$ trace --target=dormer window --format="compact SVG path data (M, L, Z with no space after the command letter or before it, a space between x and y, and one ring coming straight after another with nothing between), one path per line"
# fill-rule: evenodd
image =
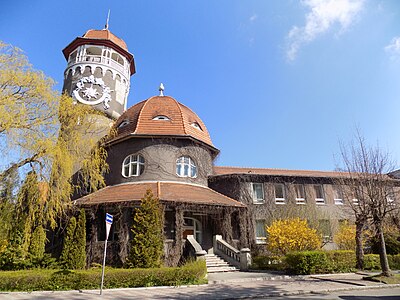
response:
M121 122L117 127L119 129L124 127L129 124L129 120L125 120Z
M159 115L155 117L154 116L153 120L166 120L164 121L170 120L167 116L163 115Z
M197 129L202 131L202 129L200 125L196 122L192 123L191 122L191 126Z

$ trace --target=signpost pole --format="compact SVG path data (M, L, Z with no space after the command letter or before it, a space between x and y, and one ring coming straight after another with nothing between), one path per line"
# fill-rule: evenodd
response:
M100 295L102 295L103 286L104 278L105 267L106 257L107 243L110 230L113 220L113 216L107 213L106 214L106 220L105 218L106 226L106 235L104 247L103 262L102 269L101 282L100 291Z

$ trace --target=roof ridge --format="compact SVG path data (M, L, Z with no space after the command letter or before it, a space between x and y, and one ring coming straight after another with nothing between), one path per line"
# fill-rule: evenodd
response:
M156 96L153 96L147 99L142 101L142 102L144 101L145 102L141 108L140 107L140 112L139 112L137 120L137 124L134 132L132 133L137 133L137 129L138 130L141 118L141 115L144 109L144 108L150 99L154 98Z
M324 170L319 170L301 169L297 169L279 168L270 168L252 167L247 167L229 166L214 166L214 168L223 168L242 169L254 169L267 170L286 171L299 171L316 172L320 172L339 173L346 173L344 172L330 170L332 171Z

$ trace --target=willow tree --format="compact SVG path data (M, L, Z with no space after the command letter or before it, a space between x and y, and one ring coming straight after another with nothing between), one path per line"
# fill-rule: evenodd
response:
M0 167L0 179L3 179L15 169L23 176L32 170L37 174L39 181L46 182L48 186L47 197L43 208L44 222L54 228L58 220L64 213L70 204L70 199L75 187L71 177L78 171L82 174L79 184L83 186L89 186L93 191L105 185L102 175L107 169L106 160L106 152L102 146L103 140L99 140L96 132L100 130L95 121L94 115L99 114L87 106L74 104L73 99L66 95L61 95L54 90L54 81L32 67L27 58L20 49L11 46L0 42L0 149L3 155Z

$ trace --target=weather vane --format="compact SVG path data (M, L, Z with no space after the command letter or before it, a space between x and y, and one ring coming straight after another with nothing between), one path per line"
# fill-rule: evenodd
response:
M109 24L110 10L111 9L109 9L106 22L105 29L106 30L108 30Z
M164 96L163 92L164 92L165 89L163 83L161 83L159 87L160 95L158 96Z

